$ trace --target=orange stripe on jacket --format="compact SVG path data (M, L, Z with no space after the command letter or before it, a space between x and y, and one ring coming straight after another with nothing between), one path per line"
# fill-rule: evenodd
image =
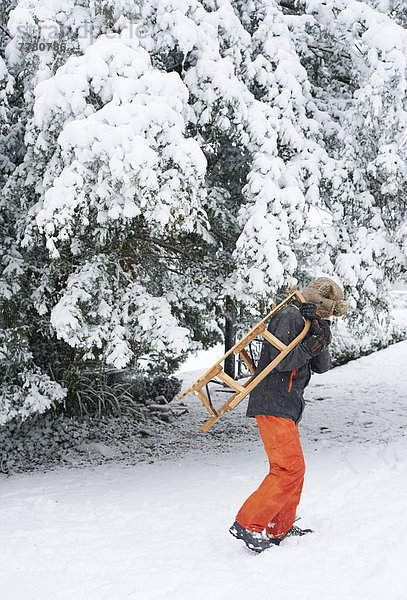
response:
M290 392L292 388L293 378L296 374L296 370L293 370L291 374L290 382L288 390L288 392Z

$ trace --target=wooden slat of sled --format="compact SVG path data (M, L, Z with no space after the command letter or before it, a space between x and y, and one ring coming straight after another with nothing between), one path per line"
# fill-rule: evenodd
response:
M245 363L251 372L252 373L256 372L255 371L255 367L251 358L245 349L241 349L243 350L240 350L239 354L242 358Z
M266 328L266 324L263 322L261 322L257 325L237 343L233 348L233 353L237 354L259 335L262 335Z
M276 337L268 331L266 330L261 333L262 337L266 339L270 343L281 352L285 350L288 347Z
M221 365L220 361L214 365L189 388L178 398L181 399L189 393L193 393L201 389L215 377L223 370Z
M238 392L243 392L244 388L241 384L228 375L222 370L222 371L218 373L217 377L223 381L225 383L232 389L233 389Z

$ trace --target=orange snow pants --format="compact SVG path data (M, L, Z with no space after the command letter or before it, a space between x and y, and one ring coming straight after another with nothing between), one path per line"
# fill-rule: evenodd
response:
M267 535L277 538L283 537L294 523L297 506L300 500L305 472L305 465L297 427L292 419L261 415L256 417L259 430L270 464L270 470L258 489L247 499L236 516L237 522L247 530L258 532L264 531Z

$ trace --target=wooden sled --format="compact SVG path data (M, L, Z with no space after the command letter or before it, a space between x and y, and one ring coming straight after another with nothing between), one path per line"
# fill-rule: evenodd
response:
M306 302L296 288L277 306L273 305L273 309L203 375L178 398L181 399L189 393L198 397L211 416L199 430L205 432L227 411L231 411L256 387L259 382L271 372L307 334L310 326L310 321L306 319L303 331L287 346L267 330L266 321L282 308L290 303L293 298L301 302ZM264 369L255 377L255 367L251 358L245 348L258 336L262 337L279 350L279 355ZM240 356L248 367L252 375L243 385L225 373L221 364L232 352ZM219 409L215 409L211 401L209 394L205 394L202 388L217 377L234 393Z

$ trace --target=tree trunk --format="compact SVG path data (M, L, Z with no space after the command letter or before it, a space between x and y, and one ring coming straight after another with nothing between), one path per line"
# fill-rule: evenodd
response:
M236 344L236 316L237 315L236 308L230 297L226 297L225 304L225 353ZM224 370L226 374L235 379L235 356L233 352L224 360Z

